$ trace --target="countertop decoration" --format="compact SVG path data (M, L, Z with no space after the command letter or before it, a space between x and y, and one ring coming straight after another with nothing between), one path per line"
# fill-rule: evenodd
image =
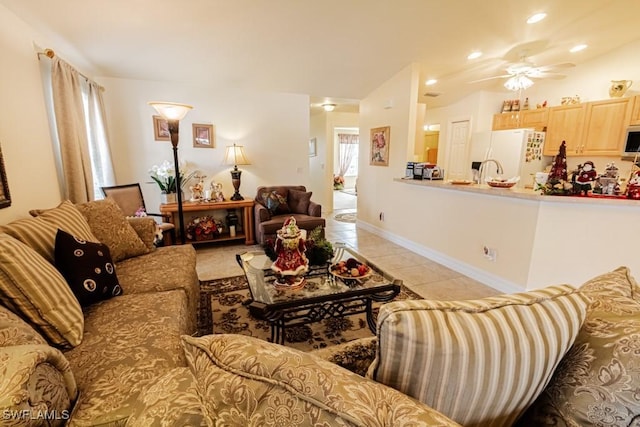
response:
M568 181L566 154L566 142L563 140L559 148L559 153L554 158L552 166L547 181L542 190L542 193L546 195L571 195L573 192L573 184Z

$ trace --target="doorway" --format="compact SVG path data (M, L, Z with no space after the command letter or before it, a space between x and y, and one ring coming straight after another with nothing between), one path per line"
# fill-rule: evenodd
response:
M357 212L357 188L358 166L359 140L359 128L335 127L334 132L334 171L333 176L338 178L334 178L333 203L333 211L337 213Z
M448 166L445 172L448 179L455 180L462 180L467 179L470 172L467 156L469 143L469 138L470 120L461 120L459 121L450 122L450 138L449 147Z

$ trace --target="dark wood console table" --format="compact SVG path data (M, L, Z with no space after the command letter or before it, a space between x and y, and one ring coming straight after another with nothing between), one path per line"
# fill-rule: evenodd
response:
M254 229L253 210L254 202L251 198L238 201L208 202L203 201L197 202L183 202L182 206L185 225L185 229L193 213L203 213L210 211L236 209L241 209L243 214L239 215L239 223L243 227L237 231L235 236L230 235L228 229L223 233L214 239L208 240L187 240L188 243L206 243L220 241L241 240L245 240L245 244L250 245L255 244ZM176 224L176 231L179 230L177 217L178 213L178 203L160 204L160 213L164 216L168 218L170 222Z

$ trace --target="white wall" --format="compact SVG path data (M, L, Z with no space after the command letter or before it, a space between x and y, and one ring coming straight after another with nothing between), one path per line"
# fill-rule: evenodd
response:
M151 166L165 160L174 161L170 142L154 142L152 117L156 112L146 103L151 100L183 102L195 106L180 123L179 158L188 162L189 168L201 170L207 177L205 183L214 180L222 184L225 197L233 195L230 172L232 167L222 164L226 146L234 144L242 145L252 165L238 166L243 171L240 192L245 198L255 198L257 186L292 184L310 186L308 152L309 130L309 97L304 95L221 89L157 82L105 78L98 81L107 88L104 94L117 183L150 182L148 171ZM192 142L192 123L214 124L216 137L215 148L194 148ZM150 183L142 186L149 211L159 204L159 191L156 185Z
M362 100L360 106L360 126L358 197L358 220L378 226L382 229L395 230L401 229L405 211L411 207L411 200L404 199L395 192L395 187L392 181L394 177L403 176L407 160L413 158L413 149L415 137L418 71L413 63L402 70ZM389 166L373 166L369 164L371 144L370 132L372 128L384 127L390 125L389 158ZM380 221L380 213L384 213L384 221Z
M10 207L0 210L0 223L5 223L17 218L28 216L28 209L52 207L58 204L61 198L54 162L37 56L33 46L34 40L45 47L48 43L34 30L18 19L4 7L0 5L0 52L2 52L2 65L0 69L0 113L2 120L0 127L0 142L6 170L12 203Z

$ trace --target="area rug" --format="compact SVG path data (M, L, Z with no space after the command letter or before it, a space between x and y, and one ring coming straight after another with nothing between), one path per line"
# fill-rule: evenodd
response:
M350 223L355 223L357 218L357 213L355 212L351 212L347 213L340 213L335 215L334 218L336 221Z
M245 276L236 276L227 278L200 282L200 303L198 317L198 332L200 336L215 333L228 333L246 335L270 341L270 324L266 321L257 319L251 316L247 307L243 303L249 299L250 295ZM308 351L335 345L356 339L373 336L368 326L365 313L341 318L334 318L311 324L286 329L286 345L303 351ZM402 285L401 291L395 300L416 299L421 299L421 296ZM380 303L374 303L376 315Z

